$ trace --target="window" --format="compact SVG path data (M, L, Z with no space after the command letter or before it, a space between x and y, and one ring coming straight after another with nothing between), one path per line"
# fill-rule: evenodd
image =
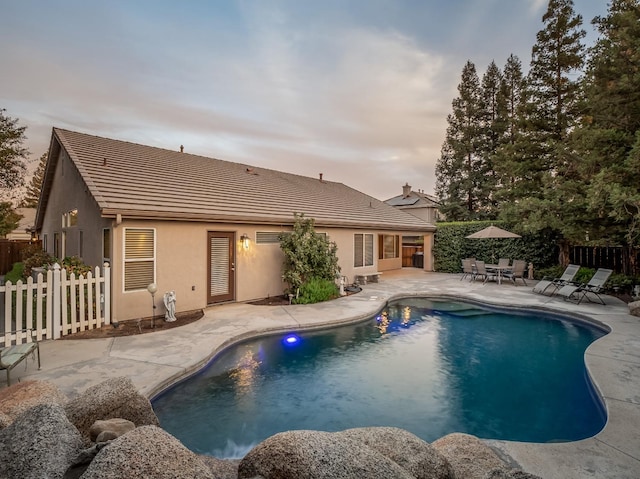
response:
M124 234L124 290L129 291L142 290L146 289L149 284L155 282L155 229L126 228Z
M53 256L56 258L60 258L60 234L56 232L53 236L53 243L54 241L53 250Z
M62 219L62 227L65 228L69 227L76 226L78 221L78 211L79 210L75 209L63 214Z
M111 229L103 229L103 242L102 246L103 252L103 262L111 262Z
M354 267L371 266L373 265L373 234L354 234Z
M279 236L282 232L260 232L260 231L256 233L256 244L280 244Z
M400 239L399 235L378 235L379 243L379 259L387 259L398 258L400 255Z

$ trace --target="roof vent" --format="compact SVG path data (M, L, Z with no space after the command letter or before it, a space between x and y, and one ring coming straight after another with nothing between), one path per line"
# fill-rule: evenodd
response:
M101 166L107 166L107 160L105 156L103 159L103 165Z
M319 173L319 181L322 182L323 182L323 173Z
M184 146L182 145L180 145L180 152L183 153L184 151Z
M257 172L254 171L254 168L250 167L246 167L245 172L246 170L246 173L254 175L257 175Z

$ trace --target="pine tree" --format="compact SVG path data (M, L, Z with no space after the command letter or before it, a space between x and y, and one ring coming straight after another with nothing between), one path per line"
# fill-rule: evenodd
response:
M574 144L580 160L576 167L585 186L581 192L586 208L585 216L591 221L589 233L592 240L625 245L625 271L633 272L633 261L632 248L640 242L640 188L637 183L640 170L640 2L636 0L612 0L606 17L597 17L594 21L600 35L591 51L584 83L586 111L581 125L573 134Z
M45 153L40 157L38 165L27 187L25 196L21 204L22 207L34 208L38 206L38 204L41 192L48 155L48 153Z
M458 86L459 97L455 98L452 103L453 111L447 118L448 125L446 137L436 167L436 191L442 204L441 211L449 220L466 220L478 218L478 187L482 179L482 161L479 137L482 123L481 90L475 66L471 61L467 61L462 72L461 82Z
M11 189L22 185L23 181L23 176L26 168L24 162L29 152L22 145L26 138L25 133L26 127L21 127L17 126L18 120L5 116L6 109L0 109L0 188L7 189Z
M565 174L575 167L575 155L566 148L568 135L580 118L579 74L584 63L584 46L581 42L586 33L581 27L582 17L574 13L572 0L550 0L547 10L542 19L544 28L537 33L537 43L533 46L530 70L526 78L525 99L519 114L519 131L510 150L512 154L511 167L513 177L507 201L501 211L501 217L508 220L521 219L527 229L549 228L558 229L562 222L560 213L566 212L561 185Z

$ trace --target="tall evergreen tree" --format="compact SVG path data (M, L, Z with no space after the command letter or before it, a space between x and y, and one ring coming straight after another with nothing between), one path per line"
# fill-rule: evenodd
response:
M38 165L27 187L25 196L21 204L22 207L33 208L37 207L42 187L48 155L48 153L45 153L40 157Z
M26 138L25 133L26 127L22 127L18 126L18 120L5 115L6 109L0 109L0 188L5 189L11 189L22 185L24 172L26 168L24 162L28 154L27 149L23 147L23 143Z
M509 201L516 178L515 174L518 156L515 144L521 133L522 125L520 119L520 114L523 107L525 82L521 63L518 57L511 54L507 60L503 71L500 88L498 104L499 111L498 116L503 134L492 156L492 162L497 178L496 192L494 196L498 203L498 209L503 201Z
M566 150L566 141L569 133L580 118L579 74L584 62L584 46L581 41L586 33L581 27L583 18L574 12L572 0L550 0L542 19L544 28L538 32L536 43L533 47L530 69L526 79L525 100L519 116L520 129L511 148L512 158L512 184L500 216L510 220L519 219L524 220L525 226L533 229L548 228L559 229L562 221L558 210L566 207L560 200L559 195L565 194L558 188L565 174L574 168L575 155Z
M467 61L462 72L461 82L458 86L459 96L452 101L453 112L447 116L448 126L445 141L442 148L441 155L436 164L436 192L442 204L441 211L449 220L462 220L477 219L482 216L476 211L479 205L478 196L483 173L483 160L480 147L480 134L482 123L482 103L480 83L475 66L471 61Z
M640 190L638 179L640 166L640 0L612 0L606 17L598 17L593 21L600 35L591 52L584 83L584 90L586 110L583 121L573 134L574 144L580 160L576 167L585 186L581 191L586 208L586 217L590 220L589 233L592 240L626 245L626 260L624 266L628 273L632 271L634 258L630 253L633 247L640 242Z
M479 144L479 155L482 159L480 170L482 178L478 185L478 203L477 210L481 211L485 219L496 219L498 214L495 196L497 181L492 159L497 149L502 142L505 129L504 106L504 99L501 94L502 73L493 60L482 77L481 90L481 99L482 117Z

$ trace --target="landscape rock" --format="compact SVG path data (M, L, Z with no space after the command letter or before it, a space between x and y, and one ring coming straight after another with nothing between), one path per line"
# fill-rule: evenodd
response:
M409 472L417 479L455 479L453 470L447 459L429 444L413 434L403 429L392 427L368 427L351 429L335 433L338 436L347 437L362 442L371 448L382 454Z
M47 478L62 478L68 466L82 449L83 442L81 436L77 430L66 417L62 406L58 404L47 403L37 405L26 411L15 419L12 424L0 431L0 478L36 479Z
M148 399L137 391L131 379L126 377L118 377L109 379L86 390L82 394L68 402L65 407L68 418L78 429L86 441L90 441L90 428L96 421L117 418L129 420L137 426L152 425L158 426L159 422Z
M7 415L3 413L0 410L0 430L3 429L12 423L12 419Z
M457 477L468 479L485 479L489 473L494 473L499 470L509 471L510 469L491 448L474 436L461 433L452 433L441 438L430 444L449 461Z
M279 433L267 439L256 446L241 460L238 470L238 479L261 477L267 479L358 479L363 477L393 479L415 479L412 475L397 464L360 441L336 434L318 431L299 430Z
M501 469L496 469L487 474L484 479L543 479L539 477L539 476L527 473L523 471L514 469L509 470Z
M238 479L238 467L241 460L235 460L219 459L211 456L203 455L199 455L199 457L202 461L211 471L216 479Z
M175 438L156 426L142 426L131 431L109 443L99 451L82 476L82 479L110 479L133 478L173 479L215 479L216 477L206 464L194 453L190 451Z
M122 418L111 418L113 419L99 420L95 421L90 428L89 431L90 438L92 442L106 442L104 441L114 439L136 428L136 426L133 422ZM101 435L103 439L98 439Z
M633 301L633 302L628 303L629 311L631 315L640 317L640 301Z
M50 382L38 380L26 380L14 384L6 388L0 389L0 412L7 416L11 422L25 411L39 404L51 403L55 404L64 405L68 400L66 396L57 386Z
M82 451L70 465L64 474L63 479L79 479L88 467L91 462L100 450L107 445L106 441L101 443L97 443L91 447Z

